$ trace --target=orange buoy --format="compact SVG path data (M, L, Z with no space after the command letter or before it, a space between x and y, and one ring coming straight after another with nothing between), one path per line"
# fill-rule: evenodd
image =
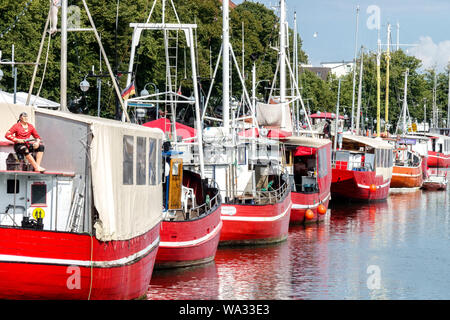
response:
M323 215L327 212L327 208L322 204L319 204L319 206L317 208L318 213L322 215Z
M375 184L371 184L370 187L370 191L375 192L376 192L377 188Z
M308 220L312 220L314 217L314 213L311 209L307 209L305 215L305 216Z

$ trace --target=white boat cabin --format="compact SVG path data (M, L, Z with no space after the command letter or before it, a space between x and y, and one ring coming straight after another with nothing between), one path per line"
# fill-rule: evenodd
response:
M3 140L0 144L0 227L11 227L35 229L40 230L95 234L101 240L123 239L143 232L160 220L161 215L162 199L160 165L162 131L129 124L123 124L116 121L16 105L0 104L3 114L7 115L0 121L0 130L5 133L17 120L20 112L25 111L29 114L29 120L36 128L45 146L42 166L47 170L43 173L35 172L22 160L18 160L11 143Z

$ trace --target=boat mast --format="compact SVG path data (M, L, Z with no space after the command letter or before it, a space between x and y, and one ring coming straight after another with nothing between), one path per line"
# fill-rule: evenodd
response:
M61 55L60 84L60 110L67 111L67 51L67 18L68 0L61 0Z
M363 69L363 62L364 52L364 48L365 47L361 46L360 65L360 75L359 79L358 98L357 105L356 124L356 135L360 135L360 123L361 111L362 93L362 89Z
M292 87L292 96L295 96L295 87L298 86L299 80L298 58L298 50L297 29L297 21L296 12L294 12L294 32L293 47L294 57L293 61L294 65L293 71L294 70L295 83ZM296 127L295 125L297 135L299 135L300 125L299 105L299 101L297 99L295 104L296 116Z
M280 103L282 104L286 102L286 5L285 0L280 0L280 54L279 52L280 58ZM284 122L284 114L281 116ZM284 113L284 107L282 108L282 113Z
M230 54L229 31L229 0L222 0L223 22L222 30L223 38L223 62L223 87L222 110L223 127L228 135L230 128L230 122L229 118L230 108L230 81Z
M432 126L433 128L437 128L439 126L437 125L438 119L438 114L436 102L436 96L437 78L437 73L435 68L434 73L434 77L433 96L433 104L432 108L433 112L432 119Z
M392 25L388 24L387 29L387 41L386 62L386 87L385 108L385 132L387 135L388 131L388 120L389 100L389 83L390 53L390 40L391 26Z
M354 126L354 113L355 101L356 81L356 69L357 49L358 47L357 42L358 38L359 16L359 9L360 11L359 4L356 9L356 24L355 45L355 49L354 58L353 63L354 61L353 72L353 88L352 99L351 120L351 131L353 134Z
M406 120L407 114L407 82L409 71L409 69L406 69L405 73L404 88L404 92L403 109L402 107L403 116L402 114L403 119L402 126L403 124L402 131L404 136L407 132L407 124Z
M448 105L447 116L447 120L446 127L449 128L450 128L450 61L447 68L448 68L449 85L448 98Z
M381 80L380 71L381 49L380 32L380 26L378 26L378 36L377 57L377 62L376 60L377 66L377 137L380 137L380 109L380 97L381 93L380 84Z

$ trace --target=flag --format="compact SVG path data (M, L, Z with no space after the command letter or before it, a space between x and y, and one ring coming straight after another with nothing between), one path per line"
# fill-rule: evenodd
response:
M131 82L129 86L122 91L121 94L122 98L125 100L129 99L130 96L135 94L135 87L134 82L135 81Z

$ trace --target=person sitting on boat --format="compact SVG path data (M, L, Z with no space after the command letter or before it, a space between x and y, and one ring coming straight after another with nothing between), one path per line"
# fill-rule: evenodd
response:
M6 133L5 138L15 143L14 144L14 149L17 154L24 155L28 162L33 166L34 170L43 173L46 169L40 166L43 157L44 147L41 141L41 138L32 124L28 123L28 116L26 112L22 112L19 117L19 119ZM31 151L37 151L36 156L36 161L31 154ZM29 139L32 135L34 139Z

